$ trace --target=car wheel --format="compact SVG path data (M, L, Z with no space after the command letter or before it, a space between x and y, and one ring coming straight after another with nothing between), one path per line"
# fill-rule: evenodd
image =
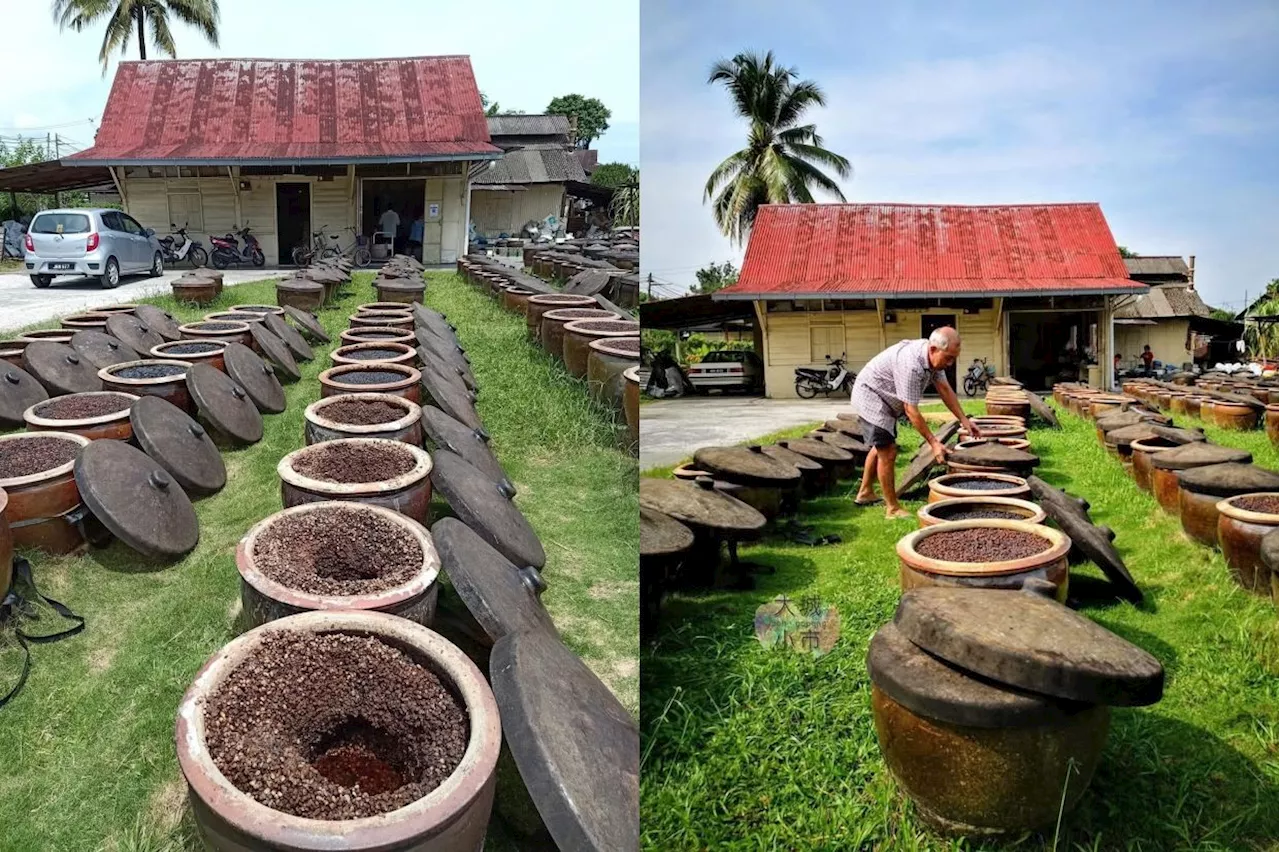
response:
M118 262L113 256L106 261L103 273L100 278L101 286L105 289L115 289L120 283L120 271Z
M32 282L35 287L41 289L49 287L54 276L48 275L42 275L38 274L30 276Z
M151 269L151 275L155 277L163 276L164 272L164 263L163 258L160 252L155 252L153 259L153 263Z

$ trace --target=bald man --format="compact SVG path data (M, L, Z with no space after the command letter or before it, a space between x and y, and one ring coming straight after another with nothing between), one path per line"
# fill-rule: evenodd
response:
M870 448L860 489L854 500L857 505L869 505L878 501L874 492L875 479L880 482L888 519L909 519L913 516L901 508L896 495L895 473L897 420L904 412L913 426L930 446L938 463L945 462L945 450L919 412L918 405L930 383L934 384L942 401L974 438L981 434L963 411L943 372L957 362L961 349L960 334L952 327L943 327L934 331L928 339L904 340L888 348L869 361L857 377L851 396L851 404L862 420L864 441Z

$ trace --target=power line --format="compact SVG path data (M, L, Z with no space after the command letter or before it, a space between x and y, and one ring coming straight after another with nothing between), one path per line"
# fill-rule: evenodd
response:
M96 119L88 118L83 120L37 127L0 127L0 131L6 131L22 133L29 132L44 132L64 128L96 123Z

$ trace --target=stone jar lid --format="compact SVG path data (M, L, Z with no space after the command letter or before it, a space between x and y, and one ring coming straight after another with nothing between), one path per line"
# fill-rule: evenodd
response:
M1196 467L1226 463L1239 463L1246 464L1252 461L1252 454L1246 451L1202 442L1192 442L1154 454L1151 458L1153 468L1169 470L1185 470Z
M1267 492L1275 493L1280 479L1275 471L1269 471L1252 464L1236 463L1222 463L1201 466L1181 471L1177 475L1179 486L1190 492L1215 496L1230 497L1248 493Z

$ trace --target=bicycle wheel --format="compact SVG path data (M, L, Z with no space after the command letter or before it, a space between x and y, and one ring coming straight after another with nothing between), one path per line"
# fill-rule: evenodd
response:
M354 264L361 267L369 265L372 259L371 254L368 249L361 247L355 250L353 257Z
M308 252L306 248L302 246L297 246L292 250L291 257L295 266L305 266L308 260Z
M327 247L321 252L320 257L323 259L333 258L339 256L338 250L332 247Z

